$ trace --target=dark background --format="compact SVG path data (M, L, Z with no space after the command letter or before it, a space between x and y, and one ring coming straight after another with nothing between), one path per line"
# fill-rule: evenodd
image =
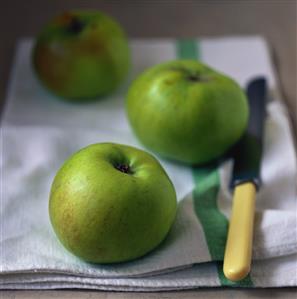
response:
M16 41L19 37L35 35L46 20L62 10L73 8L98 8L115 17L123 26L130 37L189 37L260 34L264 36L270 44L284 100L288 105L296 136L297 129L296 70L297 8L297 0L291 0L191 0L105 0L99 1L75 0L0 0L0 32L1 36L0 53L0 103L3 104Z

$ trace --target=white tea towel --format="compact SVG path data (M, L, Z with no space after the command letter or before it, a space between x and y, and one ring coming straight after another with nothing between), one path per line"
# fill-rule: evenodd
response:
M1 167L2 175L1 214L1 263L0 288L14 289L78 288L113 290L138 290L151 291L193 288L203 286L234 286L259 287L297 286L296 261L297 248L296 209L296 159L291 132L285 107L279 100L276 83L265 41L257 37L242 38L238 37L181 41L169 40L131 40L133 67L128 82L112 96L95 102L84 104L75 104L62 101L49 94L40 84L35 77L30 64L31 40L22 40L18 46L6 107L2 120L2 152ZM179 203L177 218L170 233L164 242L154 251L142 258L128 263L109 265L96 265L83 262L66 251L57 240L49 223L48 210L48 196L52 180L58 168L68 156L88 144L107 141L128 144L142 148L131 132L124 111L124 98L130 81L146 68L158 62L192 55L233 77L244 87L252 77L263 74L267 79L274 98L268 105L265 131L264 154L261 171L263 185L257 197L252 273L240 283L231 283L223 277L221 263L223 256L232 196L228 188L232 161L227 161L217 169L204 169L202 175L200 169L192 168L161 159L157 156L172 180L177 192Z

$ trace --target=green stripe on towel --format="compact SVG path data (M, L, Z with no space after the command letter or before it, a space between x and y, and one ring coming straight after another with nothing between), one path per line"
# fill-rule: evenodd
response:
M189 39L182 39L177 41L176 46L177 57L183 59L197 59L198 61L199 53L198 41Z
M193 194L195 212L203 228L208 247L212 260L217 262L218 275L222 286L247 287L252 287L253 284L249 275L244 279L238 282L233 282L227 279L223 273L223 266L221 261L223 260L228 226L228 220L220 211L217 204L218 195L220 187L220 177L217 168L193 168L193 174L195 183L195 187Z
M224 256L224 252L228 228L228 219L220 211L217 204L218 195L220 187L220 178L217 166L213 167L193 167L193 173L195 184L195 188L193 192L193 202L196 214L203 228L209 251L210 254L213 261L217 261L218 276L222 286L247 287L253 287L252 279L248 276L244 279L238 282L231 282L224 276L222 263ZM198 40L178 40L176 43L176 48L177 58L182 59L199 59L200 53Z
M203 227L211 258L215 261L221 261L224 257L224 250L226 239L226 232L228 228L228 221L224 215L219 212L217 204L217 200L220 186L220 180L218 172L216 168L193 168L193 173L195 184L195 188L193 192L194 204L195 211Z

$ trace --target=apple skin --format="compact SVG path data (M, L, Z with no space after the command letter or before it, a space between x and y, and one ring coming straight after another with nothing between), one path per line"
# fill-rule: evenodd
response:
M106 95L115 90L124 79L130 67L130 52L126 36L120 25L115 22L115 20L99 11L90 11L74 10L59 15L52 19L43 29L37 38L32 53L33 67L41 82L51 91L58 96L76 101L83 101Z
M138 139L148 148L167 158L190 164L202 164L219 157L231 147L242 135L247 125L249 111L246 96L237 83L228 77L195 60L176 60L157 65L147 70L132 82L127 95L126 104L127 115L133 130Z
M128 261L143 256L160 244L167 234L175 218L177 207L176 193L173 185L160 163L151 155L141 150L129 146L111 143L98 143L87 147L77 152L66 161L58 172L51 187L49 206L50 219L55 232L62 244L75 255L88 262L101 263L111 263Z

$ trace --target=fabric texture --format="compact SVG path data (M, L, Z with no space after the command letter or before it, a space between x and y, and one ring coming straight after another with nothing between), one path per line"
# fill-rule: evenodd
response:
M30 60L32 41L28 39L20 40L17 49L1 129L1 264L0 289L33 289L78 288L108 290L143 291L175 290L202 287L276 287L297 286L296 156L286 108L280 99L266 41L259 37L232 37L197 40L146 39L131 41L132 57L132 70L126 83L114 94L104 99L86 104L75 104L58 99L43 88L34 75ZM236 283L228 281L221 272L232 199L229 187L232 165L232 160L227 160L216 167L204 168L194 168L162 159L153 153L158 158L170 177L176 189L179 203L176 221L165 241L156 249L141 259L122 264L100 265L85 263L66 251L57 239L50 225L48 213L48 199L50 187L56 172L66 158L79 149L93 143L104 142L116 142L143 148L131 131L124 110L124 98L131 80L148 67L161 62L177 58L199 59L234 78L243 88L255 76L264 75L268 81L271 98L268 104L265 125L264 152L261 167L262 187L257 195L256 206L252 270L248 278Z

